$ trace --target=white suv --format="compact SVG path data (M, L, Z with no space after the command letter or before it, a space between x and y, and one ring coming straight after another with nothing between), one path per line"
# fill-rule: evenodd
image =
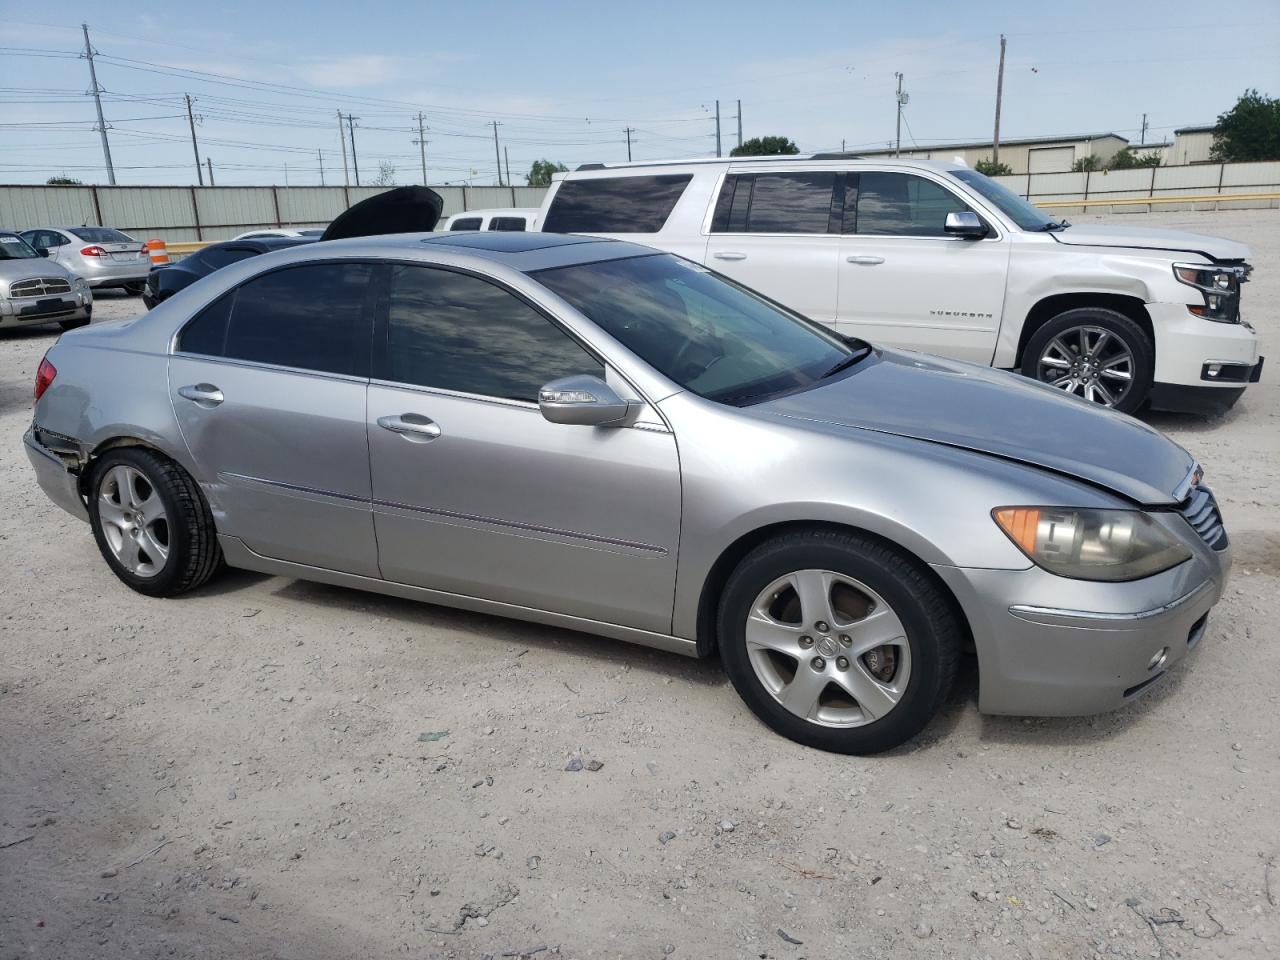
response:
M699 261L842 333L880 343L1019 371L1090 400L1131 413L1148 400L1161 409L1223 411L1262 373L1256 332L1240 315L1240 286L1249 277L1248 248L1236 242L1178 231L1060 223L995 181L962 165L920 160L861 160L844 154L812 156L583 166L554 182L544 201L537 229L630 239Z

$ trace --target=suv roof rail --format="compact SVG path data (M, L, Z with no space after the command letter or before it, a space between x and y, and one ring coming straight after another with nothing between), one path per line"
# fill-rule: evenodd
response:
M575 172L593 170L606 169L606 164L599 162L598 162L580 164L575 170Z
M842 160L865 159L863 155L850 152L833 151L831 152L821 152L813 154L809 159L818 160Z

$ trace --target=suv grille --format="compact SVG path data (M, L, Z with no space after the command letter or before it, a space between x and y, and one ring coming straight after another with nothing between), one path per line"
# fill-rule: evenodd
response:
M63 278L48 277L19 281L10 285L10 298L36 297L56 295L69 293L71 289L70 282Z
M1224 550L1228 545L1228 538L1222 522L1216 501L1212 493L1207 487L1200 486L1192 488L1192 493L1178 508L1179 512L1197 533L1205 543L1215 550Z

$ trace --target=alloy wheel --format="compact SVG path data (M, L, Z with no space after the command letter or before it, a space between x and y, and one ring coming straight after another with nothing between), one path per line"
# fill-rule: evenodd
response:
M800 570L779 578L759 592L748 615L745 634L748 657L757 677L769 694L788 711L810 722L829 727L853 727L872 723L894 710L905 692L911 675L911 654L904 626L892 607L867 585L849 576L825 570Z
M1038 359L1036 374L1041 381L1092 402L1111 407L1121 403L1131 388L1136 373L1136 364L1132 350L1122 338L1104 327L1087 325L1067 329L1048 341Z
M170 552L169 520L162 501L154 486L142 471L125 464L118 464L108 471L99 485L98 506L99 524L107 545L118 562L131 574L140 578L153 578L163 569Z

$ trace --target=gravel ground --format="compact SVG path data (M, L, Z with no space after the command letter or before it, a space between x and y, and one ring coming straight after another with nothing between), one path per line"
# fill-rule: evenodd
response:
M1038 720L979 716L972 663L937 721L911 745L879 758L843 758L795 746L765 730L738 701L716 662L697 662L584 636L319 585L233 572L183 600L155 601L127 591L101 562L87 528L50 505L35 485L21 447L36 366L53 332L0 332L0 933L0 957L579 957L1275 957L1280 950L1280 797L1277 622L1280 618L1280 372L1274 370L1222 421L1160 415L1152 420L1203 461L1235 541L1237 571L1196 655L1144 700L1101 718ZM1252 244L1257 272L1247 291L1247 314L1280 352L1280 211L1242 211L1117 217L1232 236ZM106 292L97 300L100 318L139 309L138 301Z

